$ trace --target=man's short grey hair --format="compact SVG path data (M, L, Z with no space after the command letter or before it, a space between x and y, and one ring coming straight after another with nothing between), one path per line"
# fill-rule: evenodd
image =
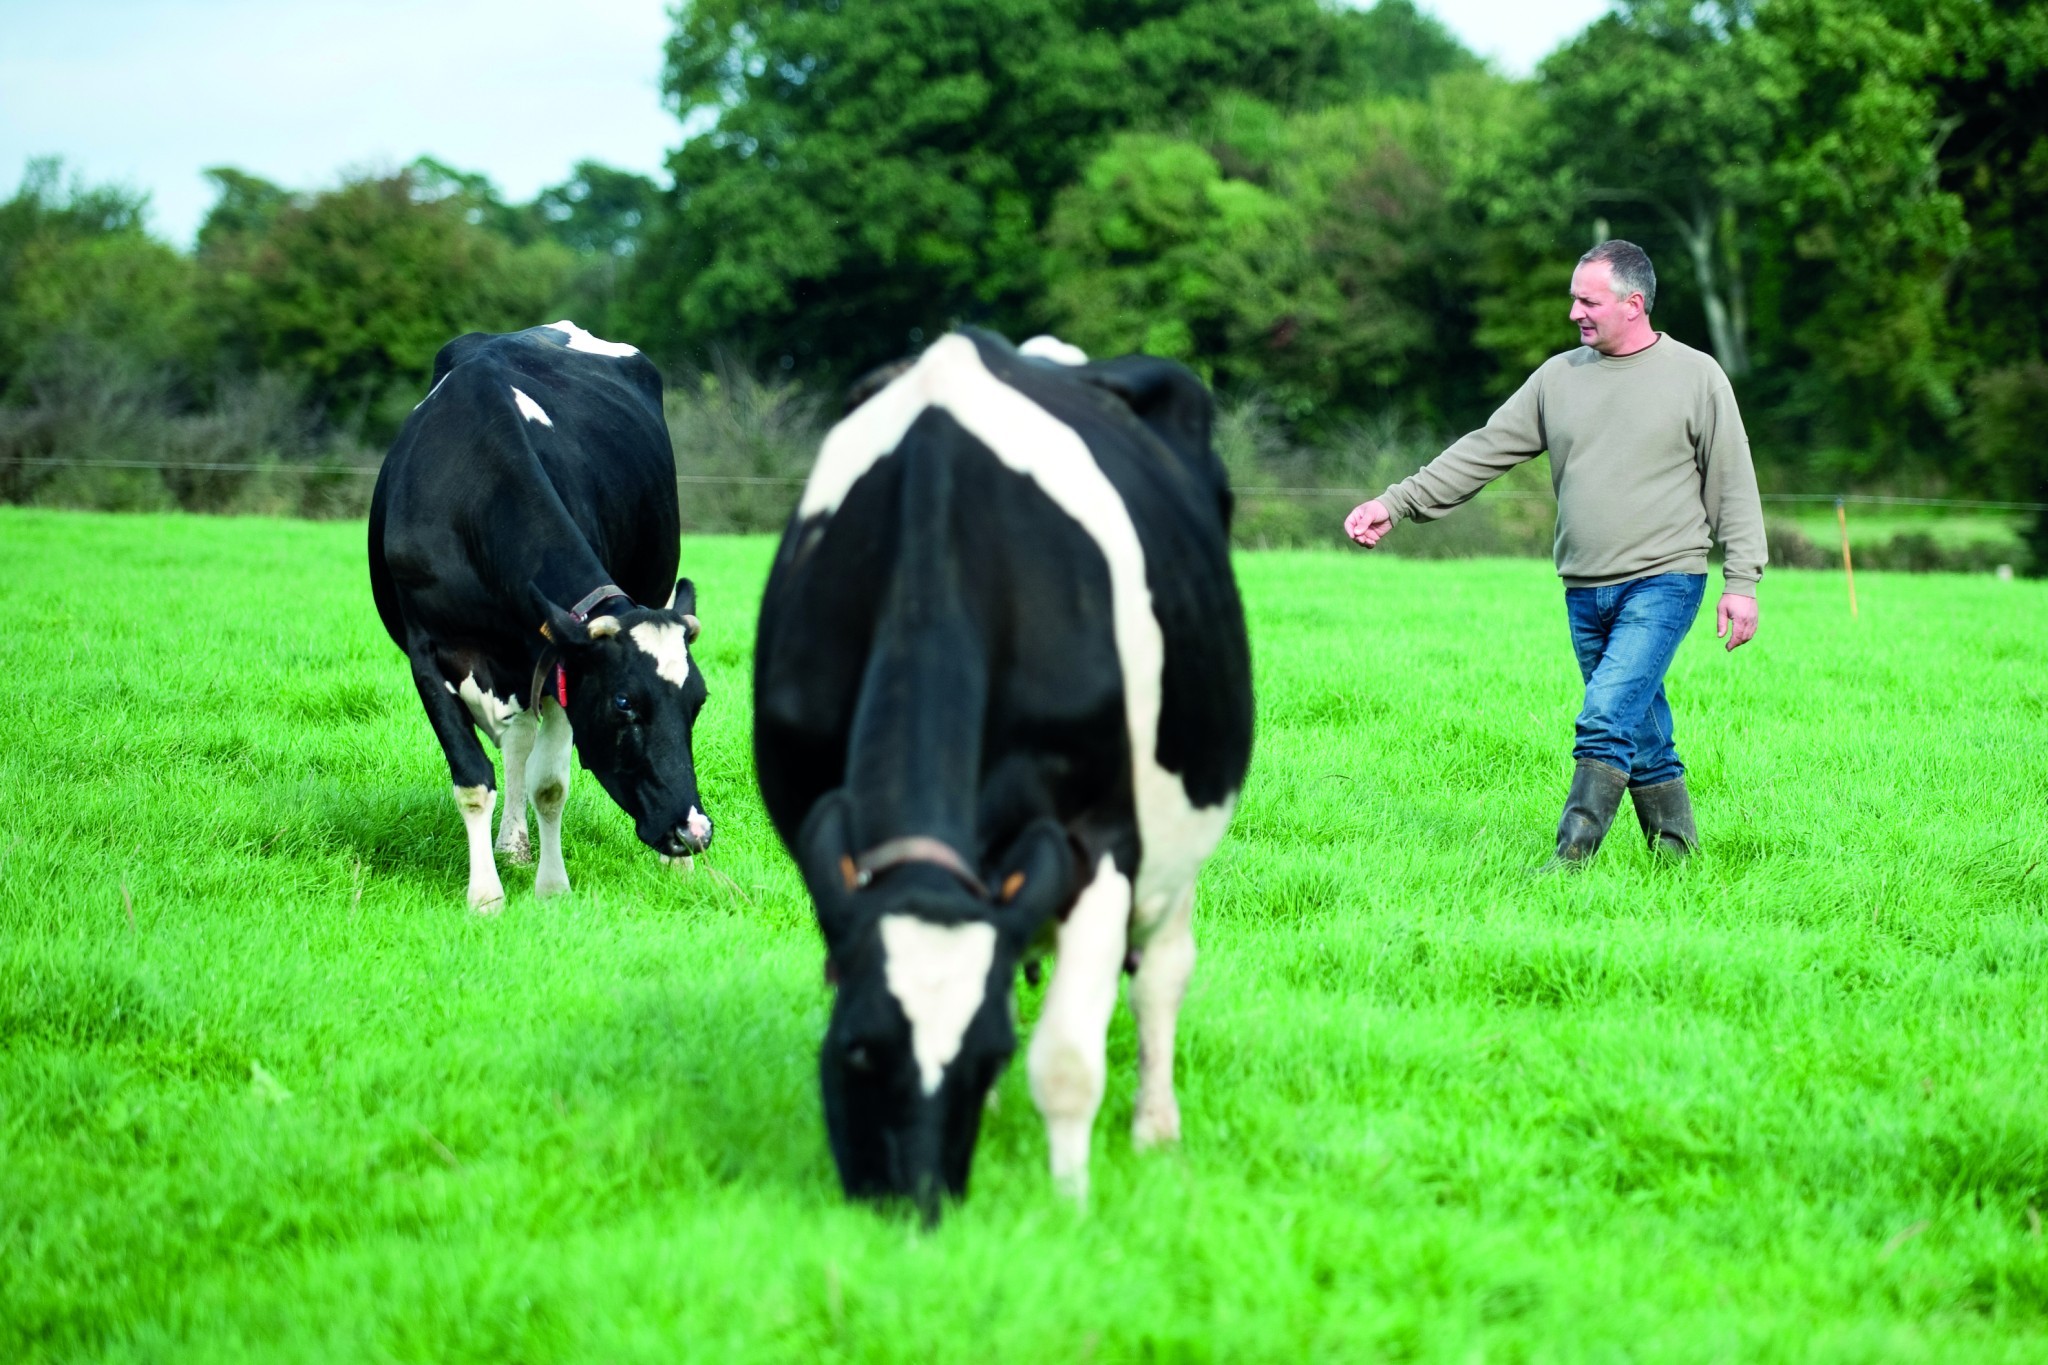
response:
M1632 293L1642 293L1646 314L1653 310L1657 288L1655 272L1649 257L1639 246L1622 239L1611 239L1600 243L1579 258L1580 266L1604 261L1609 264L1618 299L1624 299Z

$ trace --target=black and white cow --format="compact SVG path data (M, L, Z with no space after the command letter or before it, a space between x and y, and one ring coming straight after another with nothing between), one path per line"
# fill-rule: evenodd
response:
M1048 1128L1052 1176L1064 1192L1085 1197L1092 1126L1105 1088L1105 1038L1128 955L1138 955L1131 995L1142 1047L1133 1139L1141 1147L1179 1137L1172 1073L1176 1017L1194 962L1192 919L1196 873L1224 832L1250 756L1252 700L1246 630L1226 547L1231 494L1210 442L1212 399L1183 366L1139 355L1097 364L1047 337L1017 349L987 332L965 331L942 338L829 432L771 570L756 638L755 749L763 800L813 895L837 992L820 1062L823 1108L842 1184L851 1197L909 1196L933 1217L942 1197L964 1195L985 1096L1014 1051L1016 970L1049 937L1058 957L1027 1057L1031 1092Z
M571 750L633 821L640 838L668 858L704 850L713 833L698 793L690 737L707 689L687 647L699 632L692 584L678 579L679 525L673 457L657 370L632 346L605 341L565 321L503 335L471 333L446 344L436 358L433 387L403 426L379 474L369 518L369 574L380 618L407 656L427 716L447 758L469 845L469 904L486 913L502 907L503 891L492 853L493 766L477 737L480 730L503 749L507 797L495 847L522 862L530 857L525 806L530 797L538 817L541 848L534 889L542 897L569 889L559 841Z

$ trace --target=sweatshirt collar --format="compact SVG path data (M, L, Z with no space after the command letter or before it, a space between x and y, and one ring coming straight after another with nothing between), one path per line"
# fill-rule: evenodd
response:
M1653 341L1640 350L1621 357L1610 356L1594 351L1598 364L1606 368L1626 368L1639 364L1670 347L1661 345L1666 341L1667 334L1660 331L1654 333Z

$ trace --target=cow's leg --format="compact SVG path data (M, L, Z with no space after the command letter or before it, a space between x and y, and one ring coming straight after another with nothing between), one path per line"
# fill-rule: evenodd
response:
M1028 1069L1032 1096L1047 1126L1052 1177L1059 1191L1076 1199L1086 1199L1092 1128L1104 1091L1106 1032L1116 1003L1127 942L1132 886L1107 854L1058 931L1055 968L1028 1053Z
M496 849L518 863L527 863L532 857L528 831L526 770L538 733L537 711L524 711L515 715L506 724L501 743L504 772L504 804L499 820Z
M1144 946L1129 994L1138 1026L1139 1058L1139 1085L1132 1128L1133 1144L1140 1149L1180 1139L1180 1115L1173 1085L1174 1052L1177 1018L1196 958L1192 929L1194 888L1193 883L1175 897L1165 918Z
M570 890L561 848L561 822L571 777L572 728L564 711L553 698L545 698L540 702L538 732L526 770L532 802L538 817L540 846L535 883L535 896L545 898Z
M469 863L468 904L479 913L495 913L502 908L504 896L492 851L490 821L495 799L493 766L477 737L474 724L463 703L450 690L434 662L431 644L422 638L410 642L407 651L416 688L450 768L455 803L461 813L468 842Z

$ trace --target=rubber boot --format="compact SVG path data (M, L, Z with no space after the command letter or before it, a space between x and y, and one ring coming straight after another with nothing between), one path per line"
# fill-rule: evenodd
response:
M1637 816L1653 858L1684 861L1699 847L1699 837L1685 781L1682 776L1666 782L1630 789Z
M1549 872L1574 868L1589 859L1598 849L1614 819L1627 786L1627 774L1601 762L1581 759L1577 764L1558 828L1555 856L1539 871Z

